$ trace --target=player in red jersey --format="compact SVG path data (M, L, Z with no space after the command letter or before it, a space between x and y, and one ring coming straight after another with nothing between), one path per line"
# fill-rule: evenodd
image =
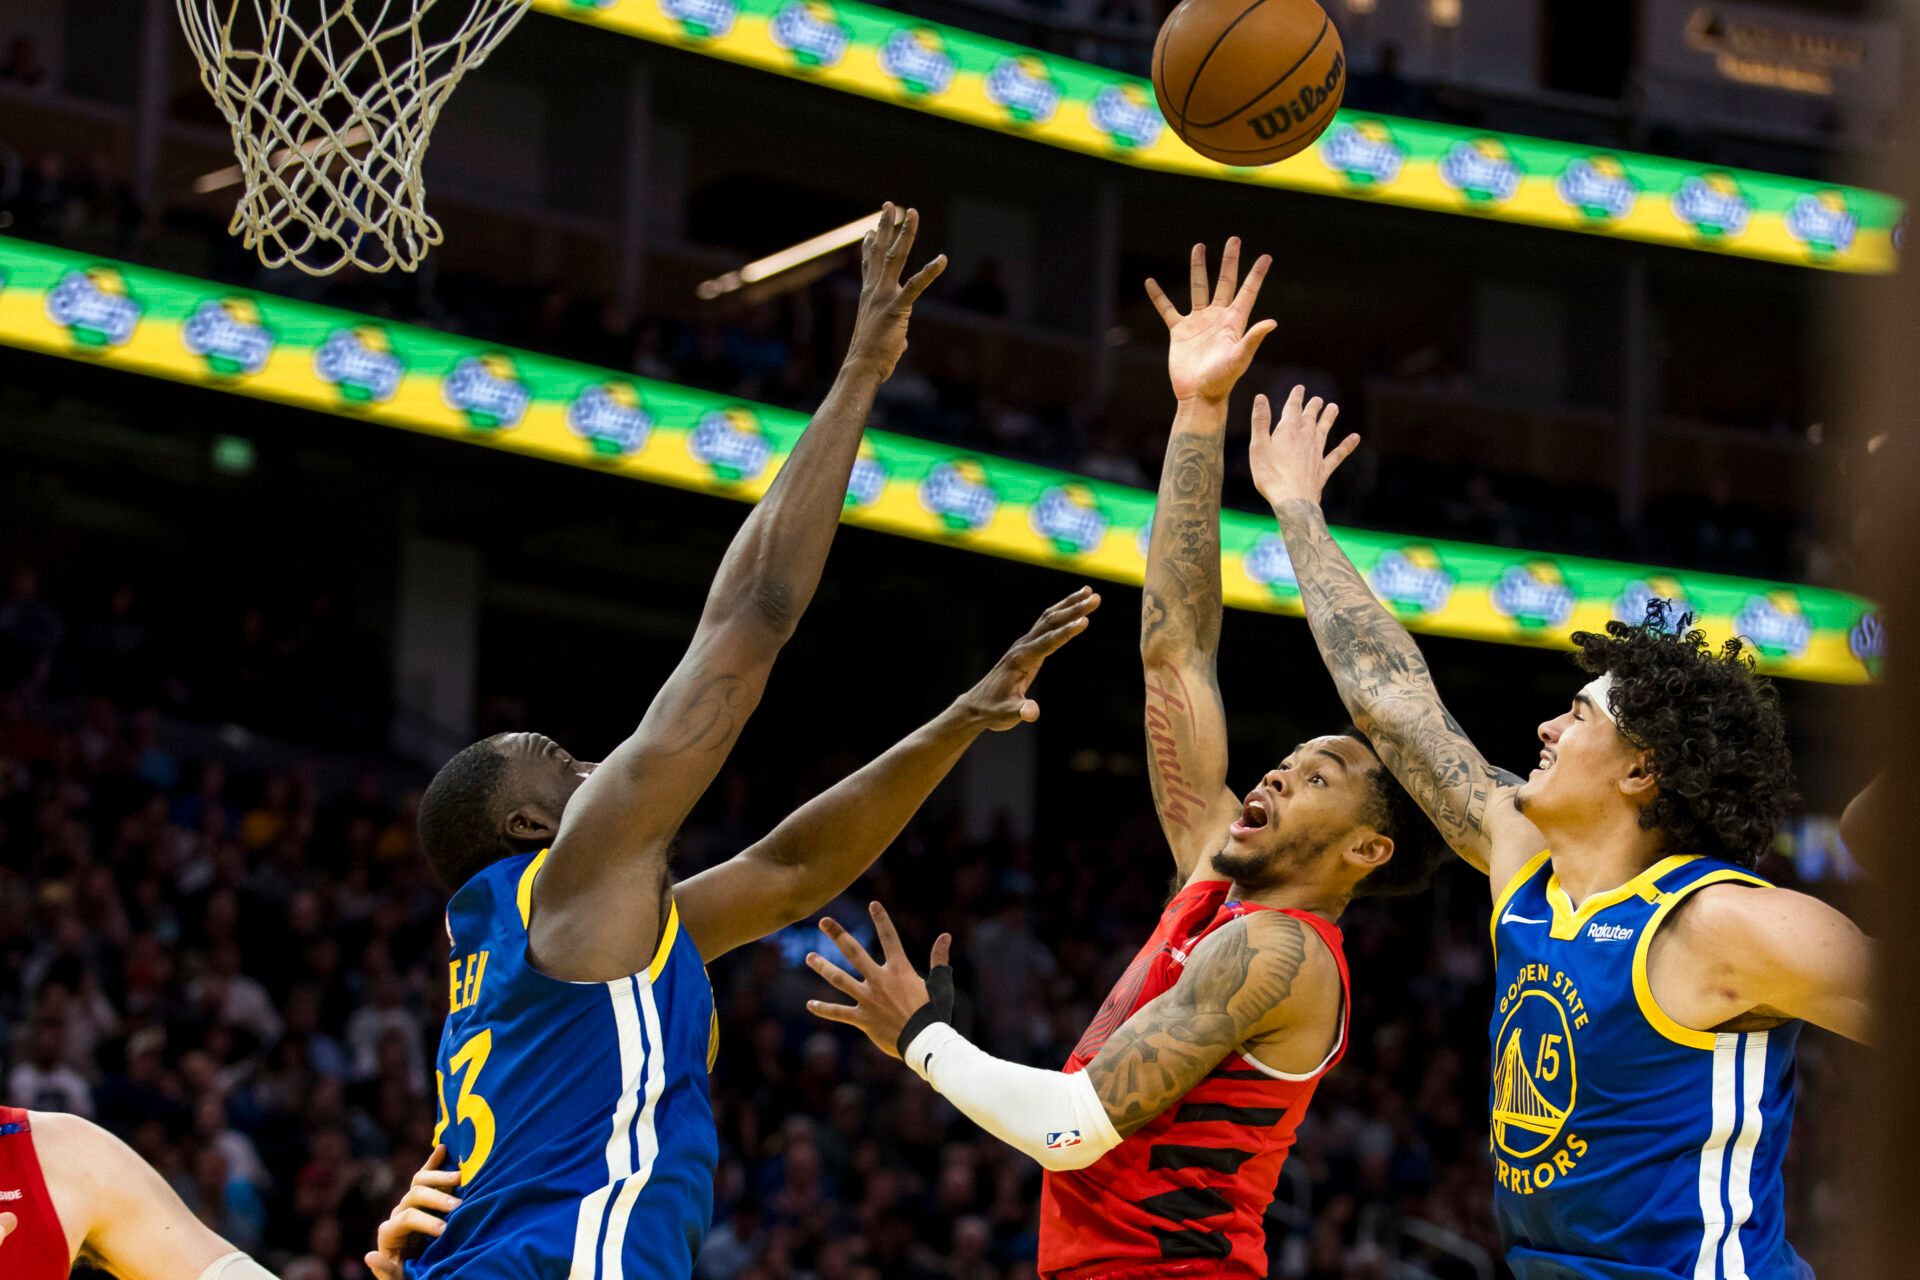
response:
M274 1280L270 1273L202 1224L157 1173L119 1139L80 1117L0 1107L0 1275L10 1280L67 1280L75 1261L83 1258L125 1280Z
M1352 896L1413 891L1425 883L1443 851L1436 834L1357 730L1322 736L1298 746L1241 799L1227 790L1227 726L1215 672L1222 606L1219 513L1228 395L1274 322L1246 325L1269 261L1264 256L1237 288L1239 243L1230 239L1210 298L1203 246L1192 252L1192 312L1182 316L1152 281L1147 288L1170 331L1169 373L1178 403L1152 533L1141 620L1150 770L1156 807L1175 860L1180 888L1060 1073L994 1060L948 1025L953 993L945 936L935 943L928 982L913 970L882 907L872 908L885 962L879 964L832 920L821 925L859 972L857 979L816 955L808 963L856 1004L809 1003L816 1015L856 1026L911 1067L982 1127L1045 1167L1038 1270L1051 1279L1265 1276L1268 1256L1262 1223L1282 1165L1319 1080L1345 1050L1350 1000L1338 918Z

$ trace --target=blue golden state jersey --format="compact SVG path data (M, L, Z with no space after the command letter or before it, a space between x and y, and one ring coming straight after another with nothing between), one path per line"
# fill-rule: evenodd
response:
M672 908L654 959L646 970L611 982L571 983L540 974L526 956L533 885L547 854L497 861L458 889L448 909L450 1008L437 1051L438 1141L445 1141L462 1173L461 1203L409 1272L413 1280L686 1280L710 1222L717 1141L707 1078L716 1031L712 995L701 959Z
M1709 885L1768 883L1731 864L1701 857L1667 857L1619 888L1593 895L1575 911L1543 852L1527 864L1496 898L1492 923L1497 983L1491 1023L1490 1143L1497 1177L1496 1210L1510 1265L1519 1280L1800 1280L1813 1275L1785 1240L1782 1169L1794 1107L1794 1049L1800 1023L1754 1032L1701 1032L1674 1023L1654 1002L1648 979L1648 949L1657 928L1689 894Z

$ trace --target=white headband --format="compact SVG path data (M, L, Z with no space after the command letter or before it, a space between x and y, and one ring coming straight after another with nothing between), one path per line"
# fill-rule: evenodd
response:
M1610 703L1610 695L1613 683L1611 672L1604 674L1585 685L1580 692L1600 714L1618 729L1618 722Z

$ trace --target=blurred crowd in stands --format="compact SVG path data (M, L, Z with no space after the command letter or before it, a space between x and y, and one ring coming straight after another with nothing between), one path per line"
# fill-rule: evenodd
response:
M0 1102L90 1115L126 1138L209 1224L292 1280L357 1277L373 1229L428 1149L435 1116L430 1063L445 1007L443 897L415 850L418 770L382 753L310 749L331 732L314 695L357 678L309 613L240 608L239 640L212 621L189 637L152 634L131 590L89 601L44 592L32 568L17 568L0 609L0 974ZM722 1043L712 1089L722 1148L714 1232L699 1265L700 1280L1015 1280L1033 1275L1038 1169L966 1124L898 1064L803 1012L819 985L800 963L818 935L803 924L714 965ZM1472 1277L1474 1248L1496 1253L1485 1121L1488 982L1484 884L1451 867L1428 897L1357 904L1344 923L1355 982L1352 1049L1322 1088L1284 1178L1270 1231L1276 1276L1292 1280L1387 1280L1390 1256L1413 1258L1435 1280ZM833 913L850 920L869 896L888 901L916 955L943 929L955 932L962 1022L998 1055L1057 1066L1150 926L1167 890L1169 866L1144 793L1137 808L1075 817L1071 835L1038 848L1003 833L969 843L952 817L923 817ZM734 763L687 825L675 869L682 875L736 852L842 770L844 751ZM1805 1167L1793 1185L1800 1238L1818 1254L1834 1193ZM235 666L234 654L268 654L232 686L204 699L190 688L205 671L176 665L194 647ZM1803 1040L1803 1073L1813 1079L1798 1131L1803 1145L1821 1142L1825 1038ZM1443 1248L1403 1240L1402 1221L1415 1218L1449 1233ZM1838 1169L1839 1152L1822 1151L1815 1167Z

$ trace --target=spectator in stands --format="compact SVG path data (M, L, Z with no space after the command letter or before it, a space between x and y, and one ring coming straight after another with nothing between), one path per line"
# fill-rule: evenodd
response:
M0 603L0 688L37 693L51 674L53 653L65 635L65 625L57 610L40 598L38 573L32 566L21 566L14 571L9 596Z

